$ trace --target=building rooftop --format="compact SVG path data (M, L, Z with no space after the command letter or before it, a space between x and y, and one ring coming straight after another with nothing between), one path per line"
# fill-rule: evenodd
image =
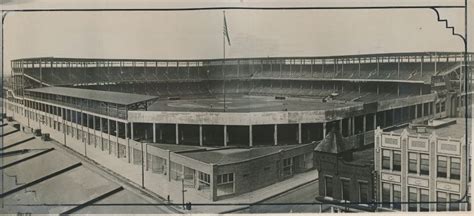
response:
M338 154L349 150L353 149L354 147L351 142L349 142L345 139L343 137L339 131L330 131L322 141L316 146L315 151L330 153Z
M431 121L428 125L417 125L411 124L407 127L398 129L392 132L397 133L401 133L405 128L409 134L418 134L428 136L435 132L436 135L442 137L449 137L458 139L462 138L465 134L466 128L466 118L446 118L444 119L439 119ZM471 119L469 119L467 124L470 124Z
M158 144L148 143L148 145L156 147L164 150L168 150L171 152L191 151L195 150L206 149L209 147L192 146L186 145L167 144Z
M275 146L247 148L226 148L207 151L201 151L181 153L180 154L193 159L206 163L211 164L222 165L240 162L247 160L254 159L260 157L277 153L281 151L298 148L312 144L308 144L304 145L297 145Z
M25 91L33 92L49 94L65 96L98 101L116 104L124 105L128 105L140 102L156 99L159 97L155 96L151 96L138 94L115 92L95 90L75 88L63 87L44 87L42 88L28 89Z

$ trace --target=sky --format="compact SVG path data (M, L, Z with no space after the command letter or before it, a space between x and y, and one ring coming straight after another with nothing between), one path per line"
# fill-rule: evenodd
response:
M133 58L172 59L223 58L223 10L203 10L199 11L102 12L11 12L7 15L4 25L4 72L10 74L10 61L17 58L40 57ZM444 23L437 22L435 13L429 9L412 9L408 10L235 10L226 10L227 23L232 45L226 47L226 57L320 56L380 53L439 51L463 51L463 42L458 38L451 35L451 30L444 28ZM144 0L126 1L99 0L65 1L25 0L3 0L2 9L77 8L168 8L175 7L254 6L265 7L316 6L413 5L413 1L378 0L367 0L354 3L344 0L326 1L265 1L229 1L225 3L214 1L148 1ZM450 25L456 26L456 32L464 34L463 9L441 9L441 17L449 19ZM445 0L441 1L417 0L418 5L434 4L455 5L464 4L459 0Z

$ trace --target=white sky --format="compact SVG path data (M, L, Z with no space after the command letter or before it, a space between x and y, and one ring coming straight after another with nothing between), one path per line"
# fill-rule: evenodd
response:
M4 28L5 73L10 74L9 63L12 59L30 57L52 56L57 57L124 58L178 59L189 58L222 58L222 10L209 10L207 11L155 12L36 12L32 13L16 12L8 14ZM288 11L226 10L232 46L226 48L226 57L302 56L344 55L348 54L398 52L446 51L463 51L463 44L460 39L451 35L451 31L444 28L444 23L437 22L435 13L427 8L412 10L310 10ZM131 8L235 6L334 6L413 5L413 1L404 0L400 1L390 0L380 1L366 0L361 3L349 3L345 0L320 1L316 4L308 1L250 1L232 1L217 4L216 1L193 1L193 5L186 1L155 1L135 0L131 6L129 1L95 0L70 1L19 0L14 2L4 0L3 9L58 8ZM463 9L442 9L441 16L447 17L458 33L464 34L463 19ZM436 1L416 0L417 4L443 4L447 5L464 4L459 0L440 0Z

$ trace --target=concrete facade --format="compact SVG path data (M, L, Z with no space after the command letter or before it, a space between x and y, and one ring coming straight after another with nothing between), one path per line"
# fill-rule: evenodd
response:
M374 155L376 176L377 174L376 195L377 202L384 202L380 207L403 211L455 211L464 210L468 208L466 203L456 203L456 201L470 199L470 174L466 166L470 163L470 148L467 148L463 135L457 136L451 131L448 136L438 135L440 129L431 129L427 126L419 126L422 132L416 133L416 126L413 126L413 130L402 129L394 132L385 132L378 128L375 133L375 148ZM439 202L441 203L407 204L398 204L399 202ZM462 132L463 124L459 122L458 126L446 126Z

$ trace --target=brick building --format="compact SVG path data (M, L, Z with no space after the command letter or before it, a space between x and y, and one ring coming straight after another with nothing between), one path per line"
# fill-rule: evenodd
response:
M370 203L374 201L374 189L373 191L374 180L372 176L373 172L373 150L371 147L367 148L359 148L350 140L342 137L338 132L331 131L315 149L315 167L319 172L319 196L317 199L323 202L340 202L345 204L350 203L355 203L350 205L351 208L356 208L367 210L372 210Z

